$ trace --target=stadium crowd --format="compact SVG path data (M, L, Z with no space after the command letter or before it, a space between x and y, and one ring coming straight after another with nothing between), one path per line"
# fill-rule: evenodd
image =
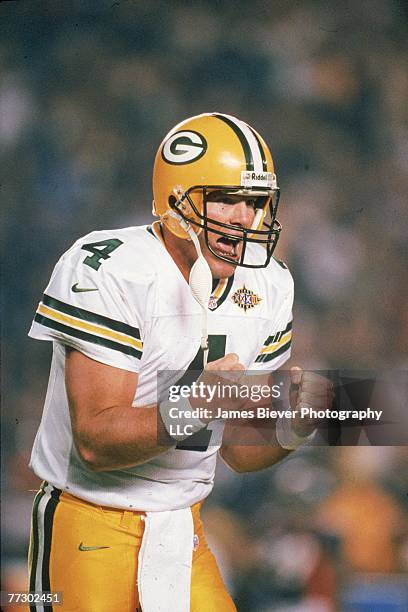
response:
M246 119L264 134L274 156L282 194L279 217L284 228L276 254L289 265L296 283L293 361L308 368L406 369L408 340L407 205L408 170L406 6L397 0L326 1L238 2L93 1L3 3L0 7L0 116L2 239L5 265L3 343L3 565L7 585L22 584L33 494L39 483L26 466L42 408L51 348L25 337L32 317L55 260L80 236L92 230L150 222L152 162L161 137L178 119L213 109ZM236 475L220 463L215 489L204 508L209 535L239 609L248 612L358 610L405 611L403 574L408 570L408 544L406 525L408 475L406 451L401 447L303 448L273 469L256 474Z

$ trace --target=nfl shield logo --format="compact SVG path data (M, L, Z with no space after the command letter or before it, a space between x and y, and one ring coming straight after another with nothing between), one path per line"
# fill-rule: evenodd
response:
M215 310L217 307L217 299L212 296L209 298L208 307L211 310Z

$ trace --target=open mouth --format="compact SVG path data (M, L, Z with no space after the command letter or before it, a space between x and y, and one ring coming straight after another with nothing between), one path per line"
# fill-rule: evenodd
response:
M230 257L235 258L238 256L237 252L238 246L242 239L238 237L232 236L227 237L223 236L217 240L216 245L216 250L220 252L222 255L226 255Z

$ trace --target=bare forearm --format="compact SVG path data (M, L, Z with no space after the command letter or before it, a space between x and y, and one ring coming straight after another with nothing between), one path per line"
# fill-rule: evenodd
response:
M141 464L166 451L175 444L165 430L156 405L152 405L138 408L115 406L105 408L99 413L95 415L87 427L83 427L78 423L74 426L75 442L82 459L92 471L106 471L122 469Z
M288 455L290 451L285 450L279 446L276 440L274 427L269 424L261 423L256 424L234 423L227 423L225 428L223 444L220 453L225 462L236 472L249 472L261 470L270 467Z
M262 470L272 466L288 455L290 451L277 447L264 447L242 446L233 446L220 449L220 453L225 462L235 471L240 473L245 472L250 472Z
M165 430L156 405L150 405L142 407L132 407L137 387L138 377L135 373L105 365L89 358L78 351L66 347L65 381L69 404L72 428L75 445L82 459L92 471L107 471L127 468L143 463L164 452L175 444Z

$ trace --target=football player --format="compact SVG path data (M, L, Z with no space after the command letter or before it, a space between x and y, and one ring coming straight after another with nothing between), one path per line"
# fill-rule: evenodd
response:
M149 226L94 232L77 241L58 261L37 310L30 332L33 338L53 341L53 355L44 411L31 456L31 467L44 482L34 502L30 548L30 591L63 591L63 610L98 612L117 610L223 612L236 609L204 538L199 506L212 490L217 452L235 471L252 471L272 465L305 440L314 424L298 433L286 425L277 426L278 444L243 446L222 442L235 423L209 418L192 418L187 427L173 431L169 416L169 401L158 399L158 371L166 388L180 380L180 372L205 369L201 381L213 372L253 370L266 373L281 367L291 354L293 283L287 267L272 257L282 227L276 219L279 191L270 152L263 138L245 122L226 114L210 113L189 118L173 128L160 145L154 162L153 211L159 219ZM295 368L292 403L320 401L320 396ZM194 409L194 401L183 398L177 403L178 409ZM237 400L234 405L239 411L245 405ZM248 422L247 428L257 428L256 422Z

